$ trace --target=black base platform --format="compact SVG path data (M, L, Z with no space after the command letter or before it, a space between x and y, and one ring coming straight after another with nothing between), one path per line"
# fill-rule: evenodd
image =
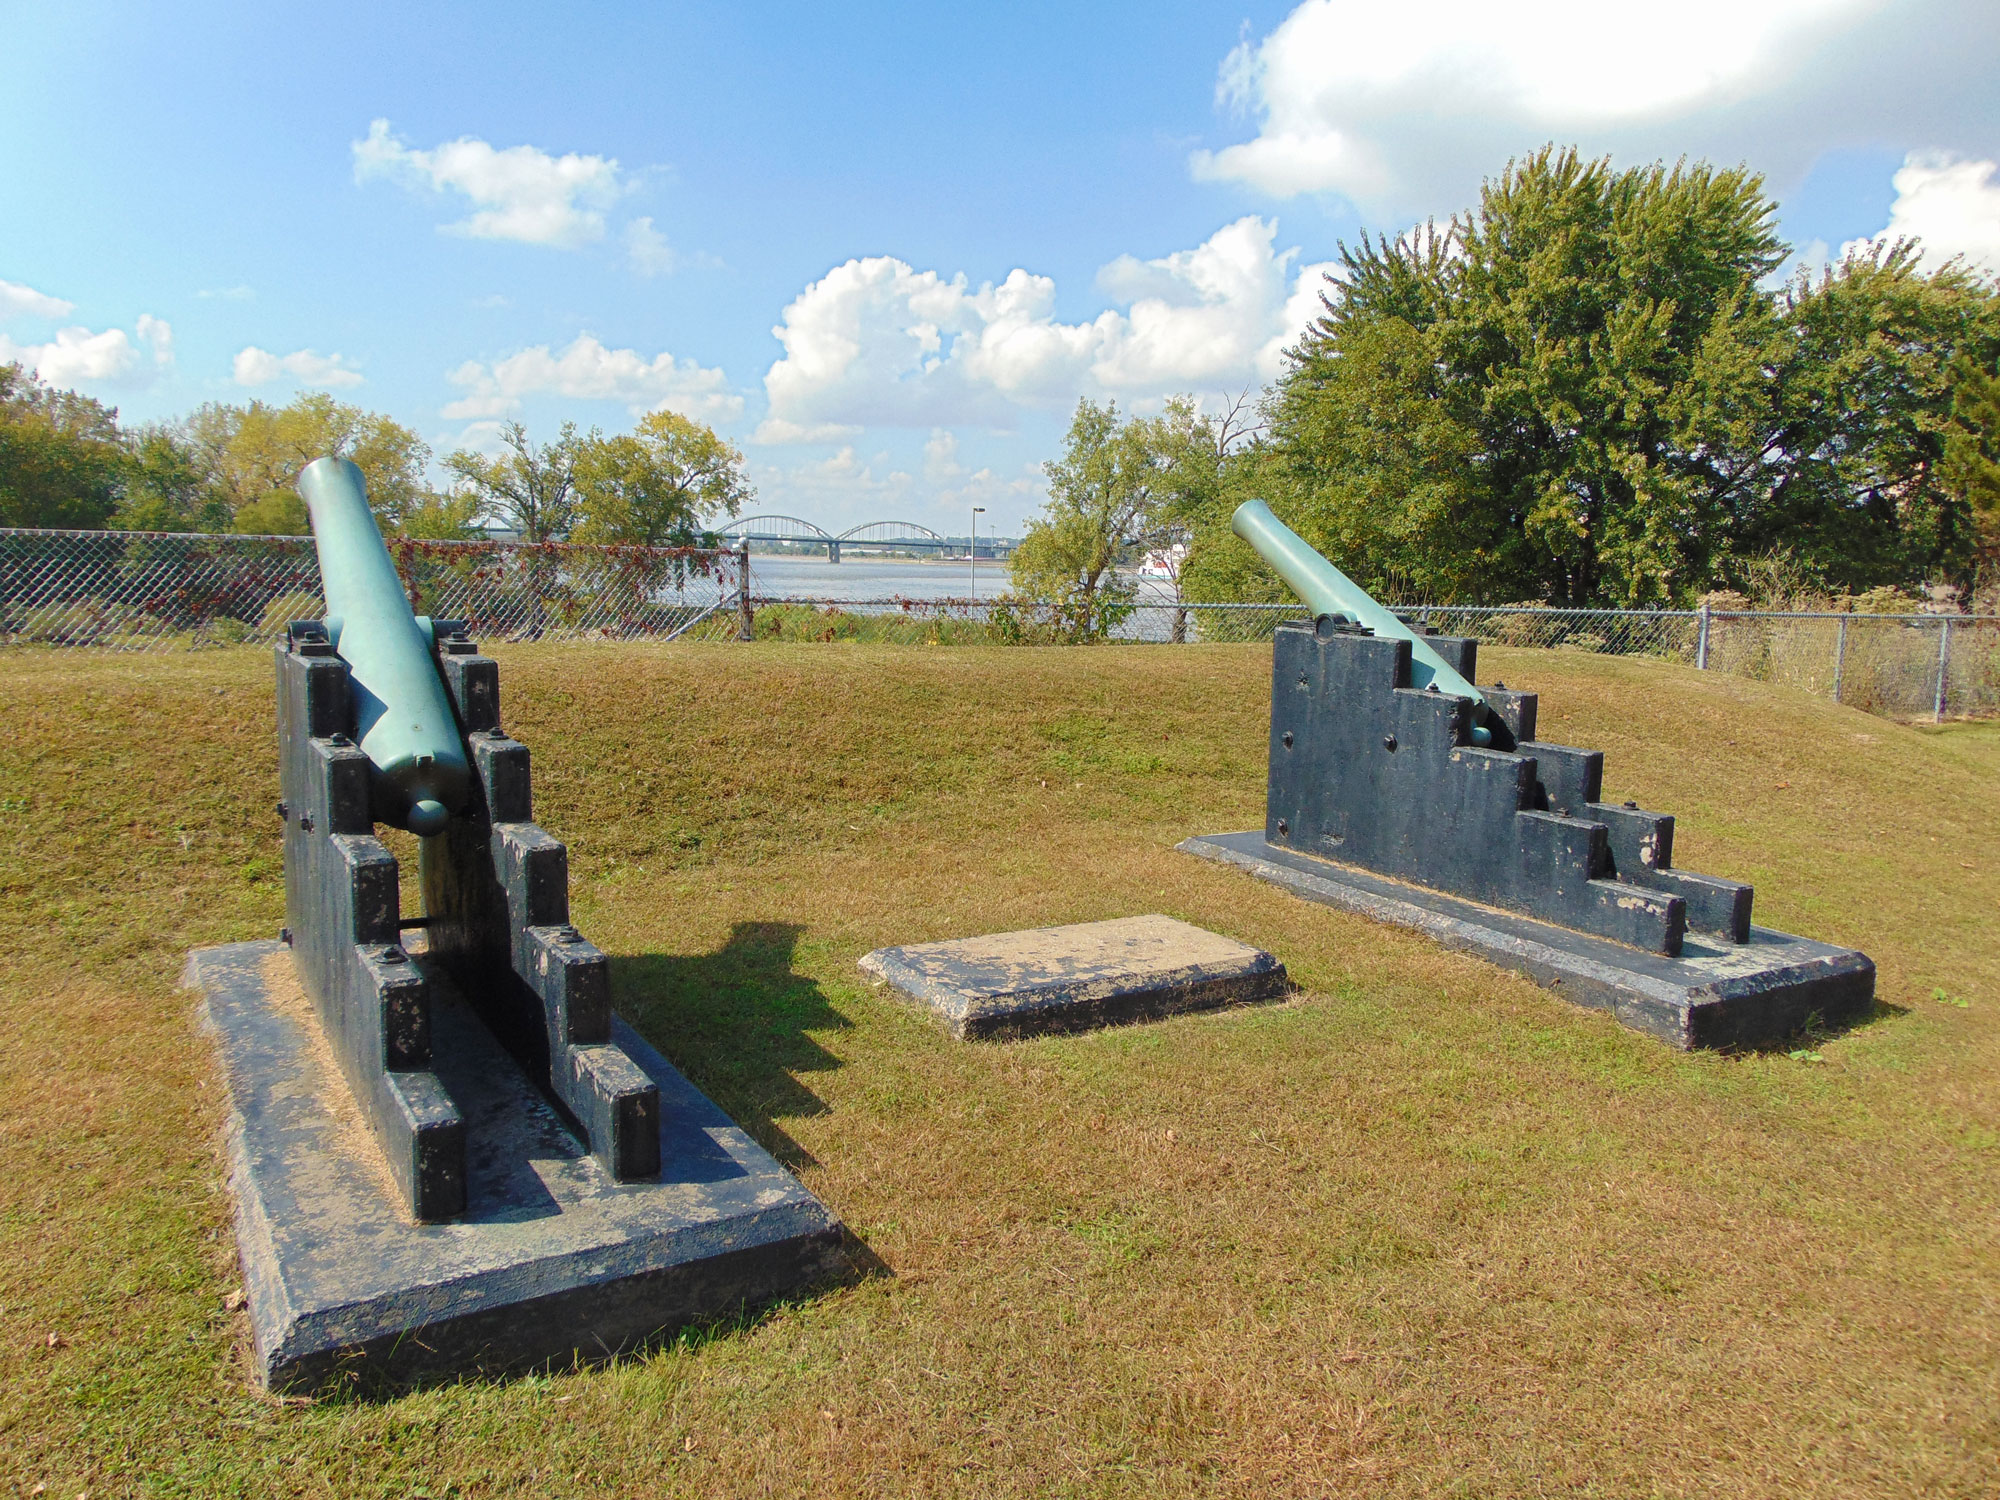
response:
M1580 1005L1611 1011L1621 1023L1683 1049L1749 1047L1782 1040L1814 1021L1833 1026L1865 1015L1873 1005L1875 970L1871 960L1859 952L1754 926L1741 946L1691 932L1678 957L1662 956L1335 863L1272 847L1258 830L1188 839L1178 846L1185 853L1241 867L1304 898L1422 931L1442 943L1517 971Z
M185 982L201 994L203 1020L217 1047L228 1095L226 1154L259 1377L270 1389L309 1388L342 1371L361 1370L394 1378L521 1368L606 1357L692 1322L796 1292L845 1273L841 1226L819 1201L623 1022L614 1022L614 1041L659 1086L662 1171L656 1181L615 1182L448 985L438 984L432 1013L436 1075L466 1119L468 1212L460 1219L419 1225L403 1210L378 1147L364 1126L279 944L258 941L191 953Z

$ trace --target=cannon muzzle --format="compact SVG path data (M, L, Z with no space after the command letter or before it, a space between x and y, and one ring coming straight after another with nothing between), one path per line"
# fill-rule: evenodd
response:
M1418 635L1280 521L1261 499L1250 499L1238 507L1232 517L1232 531L1247 541L1315 615L1366 628L1377 635L1411 642L1411 686L1420 689L1435 686L1438 692L1472 700L1474 707L1474 742L1490 743L1490 732L1477 722L1488 711L1483 695Z
M428 629L414 614L366 500L364 476L354 463L328 456L305 467L296 486L310 513L325 594L327 635L349 668L356 722L356 743L372 763L372 800L375 818L423 836L438 834L464 805L470 776L466 754L432 654Z

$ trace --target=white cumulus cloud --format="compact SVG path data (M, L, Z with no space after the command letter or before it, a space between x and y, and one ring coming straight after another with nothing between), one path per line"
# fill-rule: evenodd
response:
M1017 268L999 283L978 286L889 257L849 260L806 288L786 309L774 333L786 351L764 377L771 410L756 436L765 443L837 441L869 425L943 428L960 425L1006 426L1020 407L1062 407L1083 395L1135 398L1267 379L1278 372L1280 352L1304 326L1299 312L1309 302L1314 316L1324 263L1292 270L1296 251L1275 249L1276 222L1250 216L1223 227L1200 246L1151 261L1122 256L1099 272L1100 289L1124 306L1075 324L1055 319L1055 281Z
M49 319L65 317L74 310L74 303L42 293L28 286L0 279L0 321L22 316Z
M141 314L135 324L135 331L139 341L149 348L154 366L164 368L173 362L173 336L170 323L149 314Z
M959 458L957 435L948 429L939 428L932 431L924 446L924 462L923 471L925 479L934 483L948 483L964 476L967 471Z
M1892 179L1896 192L1888 225L1875 241L1890 242L1903 237L1921 240L1923 262L1933 268L1958 255L1989 276L2000 276L2000 181L1995 181L2000 162L1958 160L1944 153L1912 152ZM1866 252L1873 242L1863 239L1843 245L1843 254Z
M141 386L173 362L172 329L167 322L144 313L136 320L133 335L115 327L97 333L83 326L62 327L45 343L22 343L0 333L0 363L20 362L52 385L65 387L101 383ZM45 301L67 312L72 305L50 297Z
M1884 7L1888 0L1679 0L1673 7L1627 0L1438 0L1427 6L1384 6L1365 0L1306 0L1262 40L1246 40L1222 63L1218 100L1257 117L1258 132L1251 141L1191 154L1190 168L1197 179L1241 181L1278 197L1332 190L1368 207L1402 203L1446 162L1489 172L1521 145L1596 129L1658 124L1769 93L1783 86L1817 45Z
M288 377L300 385L328 388L352 387L363 383L364 377L347 363L340 353L323 356L307 348L281 356L251 345L239 352L233 360L233 380L240 387L257 387Z
M945 528L956 531L957 516L966 515L965 525L970 525L969 507L980 504L988 513L980 534L1018 528L1017 516L1034 511L1046 496L1046 477L1039 462L1031 462L1024 471L1010 478L988 466L960 476L956 482L936 489L931 496L932 513L946 516Z
M392 133L387 119L376 119L365 138L351 143L357 182L377 177L465 196L475 209L469 218L443 227L452 233L573 249L601 238L605 232L604 212L628 187L615 159L572 153L556 156L528 145L499 148L469 135L427 150L413 148Z
M894 503L910 493L912 475L894 466L887 453L879 453L868 459L859 456L852 445L845 445L827 457L788 467L769 465L761 467L759 490L768 495L782 495L788 503L810 506L836 504L858 499Z
M633 349L609 349L592 335L582 334L559 352L540 344L488 364L469 360L448 374L447 379L467 393L442 409L446 419L492 418L517 410L527 396L552 394L574 399L623 401L635 414L667 408L706 422L739 416L743 398L730 391L724 371L663 352L650 359Z
M632 219L625 227L624 238L628 256L633 268L642 275L649 276L665 274L676 268L678 257L664 235L656 229L650 216Z
M941 428L924 444L921 481L888 451L865 454L846 443L822 457L790 463L753 459L750 472L758 491L757 508L760 512L804 515L836 533L850 525L886 520L910 520L948 534L963 535L970 523L969 508L977 503L988 510L979 523L982 536L1019 529L1019 517L1033 511L1047 494L1040 459L1026 463L1012 476L985 465L972 472L959 460L956 436Z

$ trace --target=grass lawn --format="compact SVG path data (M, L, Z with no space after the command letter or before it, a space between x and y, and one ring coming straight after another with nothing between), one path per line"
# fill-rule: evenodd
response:
M1880 964L1879 1014L1843 1035L1753 1055L1680 1055L1484 964L1172 851L1182 836L1260 825L1270 648L949 649L767 645L502 648L504 721L535 750L538 819L571 847L575 920L610 953L622 1012L845 1219L887 1271L607 1368L285 1404L248 1390L211 1064L176 981L188 947L274 934L282 919L270 659L250 650L166 658L0 653L0 1494L493 1495L1993 1495L2000 1492L2000 890L2000 725L1909 728L1743 680L1642 661L1494 650L1482 672L1543 693L1543 736L1607 752L1606 793L1678 814L1677 863L1756 883L1759 921L1863 948ZM1277 951L1303 989L1294 1001L1065 1039L968 1046L859 980L854 960L875 946L1156 910Z

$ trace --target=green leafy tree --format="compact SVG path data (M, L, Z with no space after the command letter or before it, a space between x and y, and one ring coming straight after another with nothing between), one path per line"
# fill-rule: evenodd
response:
M1971 358L1962 356L1952 368L1953 389L1950 427L1946 430L1941 479L1970 510L1978 528L1982 553L1990 553L2000 545L2000 369L1984 370Z
M115 512L122 496L127 457L115 410L77 392L52 388L18 363L0 365L0 527L102 528Z
M1023 598L1052 606L1071 634L1096 639L1129 615L1136 590L1130 581L1117 575L1117 564L1139 546L1155 525L1168 482L1168 464L1153 441L1149 423L1121 419L1115 401L1100 406L1086 398L1078 403L1061 458L1045 464L1050 494L1042 515L1031 521L1011 560L1012 584Z
M1252 549L1229 530L1234 509L1252 495L1269 500L1286 478L1273 467L1264 418L1265 401L1254 399L1247 389L1212 412L1202 411L1191 396L1174 397L1154 426L1153 439L1167 472L1155 518L1144 539L1147 548L1186 550L1172 578L1177 601L1275 600L1284 597L1283 585L1265 568Z
M720 515L736 516L754 492L743 472L743 454L706 426L669 410L642 417L633 433L605 438L594 433L582 443L575 464L575 487L581 518L576 539L593 542L650 545L696 545L703 539L703 524Z
M1991 286L1956 261L1925 274L1913 241L1851 256L1820 274L1798 276L1777 298L1778 338L1768 364L1769 427L1756 457L1757 472L1727 516L1718 575L1735 586L1746 561L1782 552L1830 589L1851 593L1965 575L1979 543L1978 498L1960 417L1978 409L1977 372L2000 356L2000 305ZM1951 461L1953 433L1960 434L1959 466Z
M507 423L500 434L506 451L494 456L462 449L445 458L445 466L457 476L482 516L500 523L528 543L564 540L577 520L580 504L576 486L578 464L590 439L579 436L573 423L564 423L555 441L535 447L524 427L519 421Z
M1621 172L1550 147L1485 186L1478 210L1404 238L1345 247L1325 315L1303 337L1271 404L1272 432L1290 479L1286 495L1304 532L1368 586L1387 593L1399 585L1438 598L1545 598L1566 603L1653 604L1681 596L1707 578L1717 519L1738 487L1755 485L1764 410L1762 382L1775 331L1769 297L1757 288L1784 256L1759 179L1744 170L1657 166Z
M259 401L243 406L208 403L183 422L176 437L189 451L202 477L206 498L220 502L231 518L230 529L248 534L303 535L310 531L309 516L294 487L304 466L323 456L342 456L358 464L366 477L370 505L385 532L399 532L405 520L434 507L437 499L426 477L432 450L411 430L387 416L344 403L323 392L312 392L280 408Z
M1323 315L1302 338L1267 405L1271 438L1243 464L1282 515L1364 585L1387 597L1638 606L1687 602L1713 587L1745 588L1778 558L1799 586L1845 591L1966 573L1980 536L1967 435L1947 459L1955 413L1965 359L1986 370L1999 352L1995 288L1956 263L1925 274L1910 243L1877 249L1771 292L1763 285L1784 254L1758 177L1702 164L1618 170L1549 147L1485 186L1477 210L1403 238L1343 247ZM1195 571L1203 587L1253 589L1262 581L1211 519L1198 534Z
M565 540L578 519L580 501L576 487L577 469L588 444L596 438L579 437L573 423L564 423L555 441L538 446L531 442L523 425L516 420L502 428L503 453L491 456L463 449L450 454L444 464L461 480L460 496L469 501L479 516L499 522L524 542L534 545ZM553 600L559 602L561 575L551 560L532 552L520 562L519 580L527 599L530 634L540 634Z
M122 498L112 524L121 529L141 531L214 533L230 531L234 519L221 495L208 485L196 452L168 425L151 425L127 436L128 453Z
M484 534L480 521L480 506L476 497L461 490L447 493L434 493L414 508L405 512L395 528L395 534L422 540L477 540Z
M1058 622L1058 633L1084 638L1099 638L1132 610L1137 586L1117 572L1118 565L1150 551L1167 559L1176 602L1208 595L1185 592L1181 558L1192 541L1219 522L1226 532L1228 511L1241 497L1242 448L1259 430L1259 410L1247 391L1215 413L1204 412L1193 396L1173 396L1156 417L1121 417L1115 403L1079 402L1061 459L1046 465L1051 494L1042 516L1032 521L1011 562L1013 584L1021 600L1042 606L1042 613ZM1185 627L1185 615L1175 616L1176 639Z
M1120 433L1133 469L1146 475L1150 495L1135 532L1138 544L1153 550L1187 543L1196 528L1220 512L1233 494L1232 459L1237 446L1256 430L1255 409L1247 391L1216 413L1204 412L1194 397L1182 394L1169 399L1159 417L1129 419Z

